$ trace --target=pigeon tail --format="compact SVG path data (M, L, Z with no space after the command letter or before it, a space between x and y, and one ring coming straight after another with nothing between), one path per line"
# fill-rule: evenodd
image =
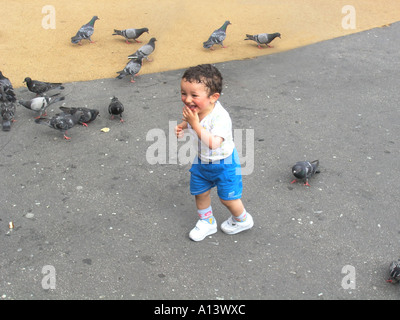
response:
M123 30L120 30L114 29L114 33L111 35L119 35L123 36L122 31Z
M65 100L65 97L63 96L59 97L58 97L54 99L50 99L48 106L50 106L50 105L58 102L61 101ZM63 88L65 87L60 86Z
M71 37L71 42L75 44L81 43L80 42L83 38L79 35L75 35L77 36Z
M35 121L35 123L45 125L51 127L52 127L50 123L50 119L42 117L38 118L36 118Z
M145 58L145 54L144 56L143 53L142 53L138 51L133 54L128 56L128 59L134 59Z
M26 108L30 110L32 110L31 105L31 101L23 100L18 100L18 103Z
M251 40L256 41L256 40L254 36L249 34L246 34L246 38L243 40Z
M319 169L318 171L319 164L319 160L313 160L315 161L311 161L310 164L311 164L313 168L313 172L316 173L320 173Z
M3 120L2 125L2 130L5 131L10 131L11 129L11 121L9 120Z
M120 74L115 78L119 79L122 79L129 74L127 73L126 72L122 70L123 71L119 71L116 73Z

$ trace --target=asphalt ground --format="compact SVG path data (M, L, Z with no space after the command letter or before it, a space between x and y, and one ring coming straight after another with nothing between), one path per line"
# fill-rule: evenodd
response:
M77 126L68 131L71 141L64 140L59 132L34 123L34 114L21 106L17 107L16 121L9 132L0 132L1 211L0 222L0 298L22 300L113 299L164 300L304 300L399 300L400 287L385 282L390 262L400 258L400 223L398 199L399 157L398 71L400 64L399 22L384 28L378 28L281 53L245 60L217 64L224 77L224 89L220 101L230 112L245 169L243 202L255 221L254 229L232 236L219 232L198 243L191 241L187 234L197 221L194 199L189 192L189 164L180 163L178 154L188 143L171 139L173 123L181 118L180 84L181 70L139 76L132 85L128 78L65 83L65 106L77 107L86 106L100 109L100 117L87 127ZM291 167L296 161L319 159L321 172L310 180L311 188L292 182ZM109 118L106 107L114 94L125 104L124 123ZM214 214L219 224L228 217L228 211L220 204L214 189L212 196ZM149 152L160 145L158 156L162 158L164 145L166 150L164 163L150 164ZM16 90L19 99L33 98L33 94L24 87ZM58 104L47 110L50 115L58 112ZM100 132L103 127L111 128L108 133ZM9 221L14 222L14 229L9 229Z

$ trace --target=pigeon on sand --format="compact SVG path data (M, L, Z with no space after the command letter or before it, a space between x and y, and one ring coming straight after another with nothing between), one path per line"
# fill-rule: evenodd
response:
M90 43L94 43L91 38L94 32L94 25L96 20L100 20L97 16L93 16L91 20L86 24L81 27L74 37L71 37L71 41L73 44L77 44L82 45L81 40L85 39L89 40Z
M149 61L151 62L152 60L147 57L155 50L155 41L158 41L154 37L150 39L148 43L139 48L136 52L128 56L128 59L133 59L144 58Z
M225 41L226 36L226 32L227 26L231 24L230 21L227 20L220 28L214 31L206 42L203 42L203 47L207 49L214 50L212 47L214 44L218 44L222 46L222 48L226 48L223 44L224 39Z
M117 72L119 75L115 78L121 79L128 75L132 76L131 77L131 82L134 83L134 78L140 70L142 66L142 61L143 57L138 57L140 58L135 58L130 60L127 64L123 70Z
M281 38L281 34L279 33L274 33L270 34L266 33L261 33L254 35L246 34L246 38L243 40L251 40L256 42L259 49L262 49L261 45L264 44L268 47L271 48L273 48L274 47L268 44L271 42L277 37Z
M119 35L124 37L127 44L131 44L131 42L127 40L133 40L138 43L140 43L142 42L136 39L141 36L144 32L148 32L149 31L148 28L139 28L141 29L129 28L131 29L120 30L114 29L114 33L111 35Z

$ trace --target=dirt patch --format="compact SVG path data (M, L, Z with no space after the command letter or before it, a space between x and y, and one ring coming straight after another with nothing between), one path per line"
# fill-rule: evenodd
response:
M0 48L1 52L0 69L12 82L15 88L23 86L23 79L28 76L34 79L58 82L82 81L115 77L117 71L122 70L128 61L127 56L135 51L152 37L157 37L156 49L152 55L153 62L145 61L139 75L183 68L200 63L213 63L250 58L279 52L376 27L388 26L393 22L400 21L400 2L396 0L385 0L385 5L375 0L352 0L351 4L355 11L355 29L344 29L342 21L345 25L352 22L347 18L351 11L342 11L344 6L349 5L349 1L307 0L221 0L217 1L205 0L198 2L182 0L165 0L161 1L149 0L136 1L128 0L112 1L106 0L75 2L60 0L54 1L50 11L43 10L50 1L37 1L19 0L9 1L1 0L0 5L4 14L0 22ZM94 44L84 41L82 46L72 44L70 40L82 25L88 22L95 14L101 19L95 22ZM226 49L216 46L214 51L204 49L202 45L213 31L221 26L225 20L230 20L225 41ZM269 33L280 32L283 38L274 40L274 48L258 49L253 41L244 41L245 34ZM114 29L140 28L148 27L150 31L139 38L143 43L126 44L122 37L112 35ZM53 21L55 21L54 29L45 29ZM120 81L130 81L128 77Z

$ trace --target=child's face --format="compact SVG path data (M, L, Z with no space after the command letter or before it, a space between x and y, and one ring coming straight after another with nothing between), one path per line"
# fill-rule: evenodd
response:
M204 114L208 112L213 108L215 103L218 99L220 95L219 93L215 93L210 95L207 87L203 83L191 82L182 79L181 84L181 99L185 106L189 107L193 112L197 112L199 115Z

